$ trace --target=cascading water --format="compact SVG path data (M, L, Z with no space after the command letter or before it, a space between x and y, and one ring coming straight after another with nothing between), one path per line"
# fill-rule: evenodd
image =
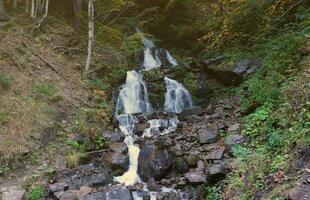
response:
M184 109L192 107L193 103L192 102L192 98L188 90L185 89L183 85L175 80L165 77L165 80L167 91L165 95L165 102L164 109L166 112L175 113L179 113Z
M122 88L120 92L118 97L116 111L117 109L117 118L119 122L119 127L126 137L124 142L127 144L130 164L127 172L121 176L115 178L116 181L123 183L127 186L132 185L140 181L139 175L137 174L138 164L138 158L140 150L134 143L136 137L133 133L133 129L136 122L136 118L131 114L138 113L143 112L143 113L151 111L151 107L148 98L148 94L147 90L146 85L143 80L141 74L135 71L127 72L126 84ZM118 114L121 110L124 114Z
M116 108L118 114L121 111L126 114L135 113L144 113L151 112L152 109L150 104L148 98L147 88L145 82L144 82L141 74L136 71L132 70L134 71L129 71L127 72L126 83L127 84L123 85L118 97Z
M140 150L138 145L134 144L137 137L133 132L135 125L138 121L134 114L139 113L148 113L152 111L152 108L149 102L147 87L140 72L134 71L127 71L126 84L122 86L118 96L116 107L116 116L119 122L119 128L125 136L125 142L128 147L129 163L129 169L121 176L115 177L116 181L125 185L129 186L142 182L137 172L138 168L138 159ZM184 109L192 106L191 96L187 90L181 84L174 80L165 77L167 91L165 97L165 102L164 111L171 113L179 113ZM148 121L150 128L144 130L142 137L152 137L156 133L160 135L164 135L176 130L178 122L177 116L167 119L153 119ZM159 54L159 51L154 54L152 50L155 46L153 42L145 38L141 32L137 28L137 32L141 34L141 39L144 45L144 64L145 71L162 65ZM166 49L167 59L172 66L176 66L177 62ZM134 199L137 200L144 199L135 192L133 192ZM151 199L156 200L156 192L150 192ZM167 191L168 192L175 191L171 189L167 190L163 188L163 192ZM145 191L148 191L145 183Z
M136 29L137 33L140 35L142 43L143 43L144 47L144 57L143 66L146 71L151 69L160 67L162 64L159 54L159 50L155 48L155 44L150 40L146 38L142 32L137 27ZM178 65L177 61L176 60L170 53L168 50L165 50L166 56L169 63L174 67Z

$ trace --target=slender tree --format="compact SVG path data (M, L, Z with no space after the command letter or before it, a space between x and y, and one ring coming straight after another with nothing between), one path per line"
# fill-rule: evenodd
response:
M5 10L3 0L0 0L0 22L1 20L5 21L9 20L9 17Z
M88 54L86 63L85 68L86 73L89 69L91 63L92 57L92 52L94 36L94 1L96 0L89 0L88 5Z
M75 31L79 33L80 31L81 22L80 19L80 14L82 7L82 0L75 0L74 3L75 18L74 27Z

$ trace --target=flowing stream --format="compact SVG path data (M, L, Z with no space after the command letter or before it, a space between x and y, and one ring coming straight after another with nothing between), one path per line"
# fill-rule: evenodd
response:
M137 119L134 114L139 113L148 113L152 112L152 108L148 96L147 84L143 81L143 77L141 73L137 71L127 71L126 83L121 88L118 97L116 107L116 116L119 122L119 128L125 136L125 142L128 147L129 163L129 169L121 176L115 177L116 181L125 185L129 186L142 182L137 172L138 170L138 159L140 150L139 146L135 143L137 136L133 134L133 132ZM165 80L167 91L165 95L165 100L164 111L171 113L179 113L184 109L192 106L191 94L183 87L183 85L172 79L165 77ZM169 133L176 130L178 122L178 120L176 116L168 120L158 119L149 120L150 128L144 130L142 137L152 137L154 133L160 134L161 135ZM154 43L143 36L143 34L138 30L136 30L140 33L142 42L144 45L144 70L149 70L156 67L160 67L162 65L157 51L154 55L151 49L155 49ZM167 50L166 51L167 59L172 66L176 66L177 62ZM151 199L156 199L156 193L150 191ZM133 193L135 200L142 199L135 193ZM165 130L160 130L160 127L165 127ZM147 191L146 186L145 189Z

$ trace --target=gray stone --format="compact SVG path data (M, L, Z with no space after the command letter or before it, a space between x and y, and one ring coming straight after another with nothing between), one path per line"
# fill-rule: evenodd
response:
M227 151L230 152L232 147L233 146L237 144L240 144L244 142L244 137L242 135L236 134L232 134L234 135L228 135L225 139L225 146Z
M126 154L128 151L128 146L124 143L113 143L109 145L109 147L113 152L122 154Z
M103 200L107 199L105 197L106 194L103 192L95 192L97 193L92 193L85 196L82 200Z
M217 141L218 137L218 130L215 128L205 128L207 129L202 129L198 131L199 136L199 140L200 144L213 143Z
M27 199L25 197L26 191L20 186L13 186L9 187L1 187L0 190L0 194L1 200L23 200Z
M150 128L150 123L146 122L148 123L144 123L136 124L134 128L133 132L135 135L142 136L143 133L145 129Z
M215 163L210 165L208 168L208 178L212 181L218 181L219 179L220 178L225 176L227 172L226 167L224 163L225 162L219 161Z
M176 173L185 173L189 171L189 167L187 162L183 157L180 157L176 158L174 166L174 169Z
M310 175L306 175L298 181L294 188L292 188L289 192L289 199L292 200L309 200L310 198L310 182L309 184L308 179L310 179Z
M105 199L108 200L132 200L133 198L132 194L131 193L128 188L123 187L125 188L121 187L123 188L118 188L112 191L106 193Z
M204 158L207 160L217 160L221 159L225 150L225 148L224 147L217 144L211 144L206 147L207 154Z
M205 182L206 180L206 176L204 172L202 171L192 171L185 174L185 176L186 180L190 183L194 185L199 184L201 184Z
M118 153L106 153L103 157L104 161L105 161L112 166L112 168L116 169L120 169L127 170L129 165L129 156L127 155L122 154Z
M200 159L200 157L198 153L196 154L190 154L185 157L185 158L187 162L190 167L196 167L197 165L197 163Z
M183 154L182 148L180 144L176 144L175 146L171 147L171 151L175 154L174 155L178 156L182 156Z
M154 178L155 180L159 180L161 179L169 172L173 165L174 161L174 157L173 155L166 146L160 142L156 141L155 142L151 141L146 141L141 145L141 149L138 160L139 162L138 168L138 172L140 176L144 181L148 181L150 178Z
M232 133L239 133L240 131L240 124L239 123L235 123L235 124L229 127L227 131L227 132Z

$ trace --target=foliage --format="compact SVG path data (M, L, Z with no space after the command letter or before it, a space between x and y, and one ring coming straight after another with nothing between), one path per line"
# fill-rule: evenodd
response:
M13 81L13 77L6 74L0 73L0 92L2 88L3 89L8 89L11 85Z
M28 190L26 197L27 195L27 200L38 200L43 197L44 193L44 188L40 186L32 188L31 188L29 192Z

